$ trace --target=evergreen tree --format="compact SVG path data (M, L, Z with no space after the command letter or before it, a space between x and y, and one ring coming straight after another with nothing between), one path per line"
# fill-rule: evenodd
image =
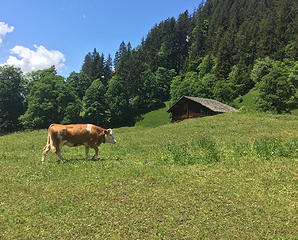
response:
M92 77L93 79L93 61L91 53L90 52L85 56L83 66L82 64L81 72L84 72L89 78L93 80Z
M103 54L99 55L95 48L92 54L92 60L93 58L92 66L93 72L91 78L93 80L97 79L101 79L103 75L104 61L104 56Z
M230 72L233 65L233 47L234 49L233 43L233 39L231 39L233 35L233 33L229 31L224 34L218 49L216 59L217 57L217 64L215 72L217 79L222 80L227 78Z
M239 96L241 96L245 94L254 86L254 82L250 80L249 72L247 69L247 68L243 62L241 62L237 65L234 65L232 68L231 72L229 73L228 80L230 83L232 87L233 91L233 95L232 97L233 99Z
M82 66L82 70L81 71L85 73L89 78L92 81L96 79L102 79L103 73L104 75L104 57L103 52L100 56L96 49L95 47L92 53L89 52L85 57L84 62Z
M176 71L173 69L169 70L165 68L161 67L159 67L155 73L155 77L156 81L157 89L153 90L157 93L155 93L156 99L158 99L163 102L169 100L170 98L170 86L174 77L176 76Z
M208 27L209 23L207 19L203 20L203 21L200 19L197 24L193 29L190 37L191 45L190 47L188 64L188 68L190 68L191 64L196 61L197 58L205 56L208 50L207 46L208 46L207 40L208 34Z
M133 112L129 102L129 98L127 95L127 93L124 82L121 78L120 76L114 75L109 82L107 91L105 95L106 101L108 102L110 113L111 119L111 123L112 127L118 127L122 126L133 125L135 122L135 115Z
M114 114L113 119L120 118L121 113L128 122L133 122L137 115L151 108L152 104L168 100L170 91L171 101L177 100L183 95L195 95L199 97L215 98L228 103L238 96L247 93L258 82L262 82L264 77L271 71L270 61L266 61L266 56L273 61L288 59L294 62L297 58L297 33L298 25L297 16L298 2L294 0L281 1L277 0L266 1L250 0L206 0L200 4L197 10L191 16L187 11L179 15L177 19L169 18L155 25L137 48L132 49L131 44L121 43L115 55L114 64L115 69L113 83L109 84L111 64L110 56L106 61L95 51L85 56L85 62L90 61L94 72L90 80L98 78L102 80L104 86L108 86L109 97L114 96L116 91L115 86L124 91L119 102L127 104L126 113L112 104L120 115ZM173 77L169 72L172 68L179 76ZM256 59L262 59L260 63Z
M183 12L185 13L179 15L178 19L175 25L175 45L176 49L175 53L176 57L176 61L175 68L176 72L180 72L180 70L182 70L185 65L186 60L188 55L189 41L191 25L189 16L188 11Z
M160 100L158 100L156 96L158 89L157 82L154 74L150 69L149 67L146 67L146 70L141 73L140 76L140 82L143 84L139 87L139 91L138 93L135 97L131 99L131 103L134 109L136 109L139 114L146 113L146 112L151 110L152 108L153 110L156 105L156 101L160 102Z
M62 89L61 87L59 95L57 99L58 103L58 112L61 113L61 124L67 124L80 123L82 120L81 116L80 116L82 108L82 104L81 100L76 94L68 83L64 83Z
M106 60L104 64L103 75L102 81L105 87L108 85L108 82L111 78L113 73L112 70L112 59L109 53L107 60L106 58Z
M116 68L118 63L119 63L123 55L124 56L128 51L126 45L124 41L122 41L117 52L115 54L114 63L114 67Z
M81 100L82 100L84 96L87 89L88 89L92 82L86 73L82 71L82 72L79 73L73 72L70 74L66 81L72 88L73 90L80 99Z

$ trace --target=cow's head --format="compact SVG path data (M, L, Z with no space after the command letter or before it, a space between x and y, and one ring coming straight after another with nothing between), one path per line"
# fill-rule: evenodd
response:
M112 129L109 129L105 130L105 142L108 143L116 144L116 140L114 138Z

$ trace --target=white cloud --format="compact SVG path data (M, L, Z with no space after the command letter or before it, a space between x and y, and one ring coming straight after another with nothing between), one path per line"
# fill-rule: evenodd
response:
M14 27L12 26L9 27L8 24L7 24L4 22L0 22L0 44L2 44L3 40L3 39L6 35L8 33L13 31L14 29Z
M57 70L62 70L65 61L65 57L60 51L54 50L47 50L44 46L40 46L34 45L35 50L30 49L22 46L16 46L10 50L14 56L10 56L4 64L13 65L20 68L25 73L37 70L41 70L55 65Z

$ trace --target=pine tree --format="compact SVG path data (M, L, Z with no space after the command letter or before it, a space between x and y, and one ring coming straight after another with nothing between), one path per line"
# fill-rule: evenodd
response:
M135 114L134 114L129 102L129 97L127 96L127 92L123 81L120 76L114 75L109 82L107 91L106 92L105 97L108 104L111 118L110 122L112 127L118 127L122 126L133 125L135 122Z
M126 45L124 41L122 41L117 52L115 54L114 63L114 67L116 68L118 63L119 63L123 55L124 56L127 52L128 51Z
M69 76L66 81L72 88L78 97L82 100L84 96L87 89L88 89L92 82L91 80L85 72L81 71L80 73L72 72Z
M103 73L104 79L103 77L102 81L105 87L106 86L108 85L108 82L111 78L113 73L112 68L112 59L110 54L109 54L107 59L106 60L104 64Z
M91 53L90 52L85 56L83 65L82 66L81 71L85 73L91 80L93 76L93 68L92 70L93 66L92 66L93 61Z

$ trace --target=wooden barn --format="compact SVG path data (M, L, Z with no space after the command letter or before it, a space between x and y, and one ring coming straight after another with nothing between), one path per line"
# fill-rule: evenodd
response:
M208 116L216 115L216 114L228 112L237 112L239 111L235 109L230 106L227 105L212 99L194 97L184 96L183 95L167 112L171 113L172 117L172 122L180 121L189 118L194 118Z

